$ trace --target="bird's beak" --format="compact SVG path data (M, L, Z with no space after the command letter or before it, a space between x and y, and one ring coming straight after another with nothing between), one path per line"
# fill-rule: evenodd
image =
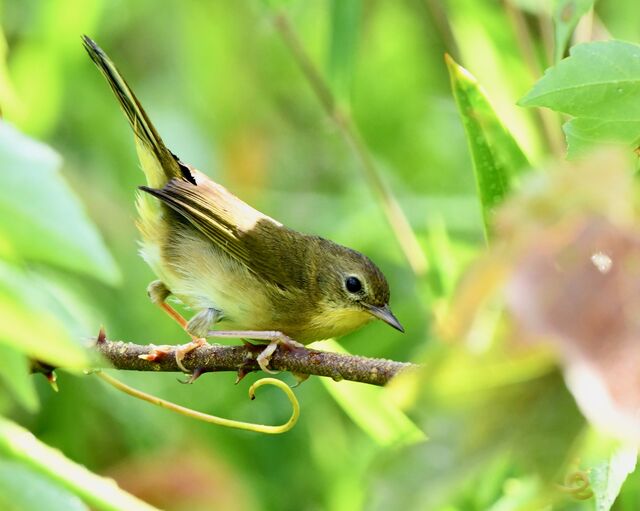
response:
M404 329L398 320L391 311L388 305L384 305L383 307L367 306L367 311L375 317L383 321L392 327L404 333Z

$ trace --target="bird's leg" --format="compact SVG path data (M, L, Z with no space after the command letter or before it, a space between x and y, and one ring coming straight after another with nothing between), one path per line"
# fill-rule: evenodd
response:
M187 354L198 347L207 343L203 336L215 321L219 313L214 309L206 309L195 315L188 323L185 318L165 301L171 293L163 282L157 280L150 283L147 289L148 296L154 304L159 306L162 309L184 329L192 338L191 342L176 347L172 346L162 346L154 347L154 350L148 354L140 356L148 360L154 361L160 356L166 355L168 351L175 349L175 356L177 365L184 373L190 373L183 365L182 361Z
M184 317L166 302L166 300L171 293L164 283L159 280L151 282L147 288L147 293L152 303L158 306L163 310L183 328L186 330L187 322Z
M193 338L203 338L207 337L209 331L216 322L222 318L222 312L213 308L205 308L192 317L186 324L184 328Z
M184 329L192 338L191 342L178 346L175 351L176 362L179 368L185 373L189 373L182 363L182 361L186 355L195 349L207 344L205 339L210 327L219 320L221 316L221 312L213 308L205 308L195 315L185 324Z
M178 346L156 346L153 351L148 354L140 356L148 360L154 360L161 356L166 355L168 351L175 349L176 362L179 368L186 373L190 373L182 363L183 358L190 352L206 343L205 337L222 338L240 338L269 341L269 343L256 358L257 363L264 372L275 374L268 366L271 357L279 345L289 349L305 347L279 331L222 331L208 330L221 316L221 312L212 308L203 309L188 321L165 301L171 293L163 282L157 280L148 285L147 292L152 302L160 307L184 329L192 338L191 342Z
M240 338L256 340L269 341L269 343L256 358L257 363L263 371L272 374L277 374L277 372L270 370L268 367L271 357L279 345L288 349L296 349L304 346L281 332L277 331L255 331L251 330L245 331L218 331L212 330L207 333L207 337L218 338Z

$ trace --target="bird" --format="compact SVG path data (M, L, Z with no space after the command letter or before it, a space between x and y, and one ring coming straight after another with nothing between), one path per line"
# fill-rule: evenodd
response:
M186 372L181 360L190 351L204 344L206 338L234 338L268 343L256 358L261 370L273 373L269 366L270 359L278 346L293 348L316 341L345 336L377 318L401 332L405 330L391 311L389 285L383 273L368 257L357 251L316 235L305 234L289 228L247 204L205 174L186 163L168 149L137 98L110 58L92 39L83 35L83 46L110 86L133 131L136 149L147 183L139 187L136 201L138 218L136 223L141 236L140 254L157 277L147 288L151 301L162 308L184 328L193 339L176 351L179 366ZM187 321L166 302L171 295L195 314Z

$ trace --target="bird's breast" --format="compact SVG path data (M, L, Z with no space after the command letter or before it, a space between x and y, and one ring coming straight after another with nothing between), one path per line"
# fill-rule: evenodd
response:
M178 238L174 237L167 245L161 246L152 240L144 240L141 251L145 260L156 274L165 284L174 296L187 306L196 311L208 308L213 308L222 312L224 328L241 330L266 329L263 325L268 325L273 314L273 307L268 295L255 274L221 250L195 233L184 231Z
M299 327L301 331L297 334L301 342L307 343L332 338L338 338L357 330L372 320L372 316L368 313L360 309L354 308L335 307L320 303L316 308L305 320Z

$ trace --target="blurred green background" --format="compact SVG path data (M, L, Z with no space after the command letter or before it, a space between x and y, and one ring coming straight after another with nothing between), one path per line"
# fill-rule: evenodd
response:
M433 313L450 295L463 266L484 246L481 217L467 144L451 93L443 53L448 52L478 77L497 111L533 163L539 164L553 153L534 112L514 106L536 79L522 51L522 34L512 12L517 11L533 35L533 53L544 68L551 5L530 1L340 0L273 2L276 7L253 0L222 1L0 0L0 102L4 119L28 135L51 146L64 158L62 172L102 235L123 277L112 286L88 275L26 263L42 271L78 324L77 335L90 338L104 324L108 338L155 344L185 342L185 334L147 300L146 285L155 278L138 254L134 201L137 186L144 183L128 126L105 82L82 49L80 34L90 35L110 55L137 94L168 146L185 161L193 164L252 205L293 228L327 237L366 253L383 269L391 284L393 309L407 330L404 336L378 322L344 339L341 345L355 354L413 361L435 351L439 357L449 349L432 334ZM398 451L406 431L386 439L375 428L376 409L346 410L315 376L295 390L303 408L299 423L289 434L271 437L206 426L118 394L94 378L59 372L60 393L53 393L42 376L35 379L42 408L30 414L4 397L3 411L69 457L99 473L115 477L123 487L163 509L306 510L388 509L389 502L406 502L406 509L487 509L501 497L514 468L496 461L486 467L482 495L461 480L461 466L451 466L455 454L444 445L424 453L436 477L431 480ZM345 110L350 112L378 166L413 226L432 268L425 277L416 278L407 264L377 200L360 173L355 156L321 106L272 22L273 9L284 9L309 54ZM186 405L221 416L275 424L287 417L288 405L276 390L264 390L253 403L245 395L256 374L234 386L235 374L207 374L191 386L177 384L175 374L119 374L130 384ZM640 11L635 0L603 0L597 4L597 19L615 38L640 41ZM437 419L426 435L441 435L451 422ZM399 499L422 487L433 489L429 498ZM359 384L339 383L346 392Z

